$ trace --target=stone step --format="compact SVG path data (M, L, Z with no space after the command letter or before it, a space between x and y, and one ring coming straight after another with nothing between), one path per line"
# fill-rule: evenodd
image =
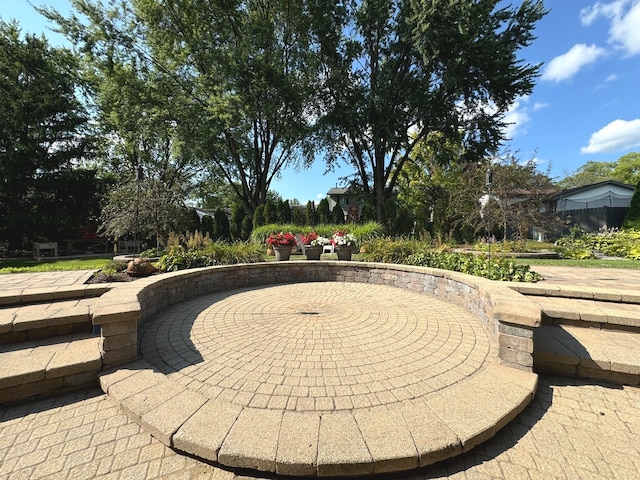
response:
M539 305L542 311L542 324L553 325L563 324L593 328L640 332L640 305L633 303L615 303L604 301L570 298L556 297L528 296L530 300Z
M604 380L613 383L636 386L640 385L640 332L592 328L585 328L573 325L542 325L534 330L534 370L539 373Z
M75 389L96 385L98 374L101 369L100 337L84 333L25 342L18 344L0 346L0 405L48 395L62 393Z
M24 305L48 302L55 302L64 300L86 298L98 297L110 290L113 287L109 284L77 284L75 285L65 285L58 287L49 287L9 290L0 291L0 307L18 305Z
M537 385L537 375L493 362L477 374L435 394L377 407L337 411L293 410L242 406L210 397L187 387L158 371L144 359L100 374L100 386L130 418L162 443L178 451L231 468L255 470L295 476L341 477L393 472L421 467L458 455L489 439L524 410L534 396Z
M0 308L0 345L39 339L75 333L92 331L91 316L92 309L98 298L91 297L45 303L12 306Z
M607 302L631 304L640 304L640 291L636 289L622 288L618 289L565 285L549 284L545 282L538 283L511 282L510 288L524 295L530 296L549 297L555 297L571 299L581 299Z

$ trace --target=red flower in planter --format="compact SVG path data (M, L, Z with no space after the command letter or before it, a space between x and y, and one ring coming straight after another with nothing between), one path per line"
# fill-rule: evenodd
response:
M305 245L311 245L313 241L317 239L318 237L317 233L315 231L311 231L307 234L302 236L302 243Z
M296 239L294 235L290 232L279 232L281 233L274 234L274 233L270 234L266 241L267 244L272 247L287 246L294 246L296 243Z

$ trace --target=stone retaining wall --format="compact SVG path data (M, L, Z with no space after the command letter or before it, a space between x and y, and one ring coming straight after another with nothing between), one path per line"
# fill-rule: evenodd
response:
M94 309L93 324L101 327L101 349L104 369L137 359L137 326L161 310L190 298L213 292L251 286L332 281L370 283L388 285L428 294L461 306L477 316L498 346L499 357L504 364L532 372L533 362L533 329L539 325L541 320L540 308L524 296L510 288L509 284L444 270L390 264L330 261L313 262L305 261L290 261L222 266L193 269L147 277L121 286L102 295Z

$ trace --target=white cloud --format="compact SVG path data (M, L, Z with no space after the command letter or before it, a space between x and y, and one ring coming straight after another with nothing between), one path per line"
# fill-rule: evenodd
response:
M608 3L604 3L598 2L593 6L582 9L580 13L581 23L586 26L590 26L594 21L600 17L610 19L611 23L609 31L609 42L617 48L622 49L627 55L632 56L640 53L640 0L616 0Z
M536 111L549 107L549 105L548 103L540 102L536 102L535 104L534 102L533 110Z
M579 72L585 66L594 62L600 57L606 54L606 50L595 45L576 44L566 53L556 57L547 64L542 74L541 79L546 81L559 82L570 78Z
M640 119L628 121L617 119L591 135L588 146L581 148L581 153L602 153L619 151L633 148L640 147Z
M612 74L608 76L607 76L602 83L596 86L596 90L598 90L606 88L612 83L618 80L618 78L619 78L617 74Z
M604 3L598 2L594 5L581 9L580 14L581 23L585 26L590 26L595 20L601 16L609 18L619 16L623 8L630 0L616 0L609 3Z
M512 139L525 132L526 130L526 125L532 120L528 114L528 109L527 105L529 100L528 96L524 96L516 99L516 100L505 114L504 121L507 125L505 128L505 135L507 139Z

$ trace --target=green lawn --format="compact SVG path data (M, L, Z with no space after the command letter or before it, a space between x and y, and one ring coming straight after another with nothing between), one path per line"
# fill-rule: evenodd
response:
M537 265L546 266L561 266L570 267L593 268L613 268L636 269L640 269L640 261L627 259L614 260L588 259L577 260L569 259L516 259L517 264L525 264L533 266Z
M96 270L104 268L112 259L112 255L108 255L103 258L77 259L64 259L60 258L52 259L46 259L41 261L31 258L9 259L0 259L0 274L17 273L47 272L54 271L87 270Z
M17 273L81 270L96 270L103 269L111 260L111 255L102 258L80 259L48 259L41 261L32 258L14 259L0 259L0 274ZM632 260L607 260L587 259L583 260L555 259L516 259L518 264L558 266L563 266L589 268L615 268L640 269L640 261ZM292 255L291 260L303 260L307 257L300 255ZM334 255L322 255L323 259L328 260L338 258ZM354 255L354 260L358 259Z

